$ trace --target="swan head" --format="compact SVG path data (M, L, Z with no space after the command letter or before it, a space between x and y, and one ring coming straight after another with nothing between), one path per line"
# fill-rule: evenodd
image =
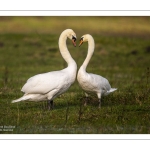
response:
M86 34L84 35L80 38L79 48L83 43L84 42L86 42L91 38L93 37L89 34Z
M72 40L73 45L76 47L76 40L77 38L75 32L71 29L67 29L65 30L67 33L67 37L71 40Z

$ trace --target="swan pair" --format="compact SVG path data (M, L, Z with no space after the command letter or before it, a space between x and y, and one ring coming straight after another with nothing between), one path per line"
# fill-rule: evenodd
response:
M68 64L67 68L64 69L59 71L54 71L46 73L36 75L28 79L24 86L22 87L21 91L25 93L21 98L12 101L12 103L14 103L27 100L30 101L39 101L48 100L48 108L51 109L53 108L53 100L58 96L67 91L69 88L74 82L76 78L77 69L77 65L73 58L71 56L67 48L66 41L68 37L72 42L75 47L76 45L76 40L77 38L75 32L71 29L65 29L61 34L59 38L59 46L60 52L62 56L67 63ZM80 68L78 72L77 79L82 89L86 91L86 96L88 96L87 92L93 92L97 94L99 101L99 108L101 105L101 96L103 95L107 95L112 92L116 90L117 89L112 89L107 79L104 78L98 75L92 74L90 74L86 72L86 68L91 58L94 51L94 40L91 35L88 34L81 37L79 47L84 42L88 41L89 46L88 49L88 54L83 64Z

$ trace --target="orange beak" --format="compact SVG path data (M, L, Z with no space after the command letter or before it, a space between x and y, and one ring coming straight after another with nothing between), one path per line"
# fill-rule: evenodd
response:
M76 47L76 43L74 37L72 40L73 45Z
M83 40L81 39L79 44L79 48L83 43Z

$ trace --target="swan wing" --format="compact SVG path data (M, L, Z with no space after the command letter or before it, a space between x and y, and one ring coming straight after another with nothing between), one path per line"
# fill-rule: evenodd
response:
M111 88L109 81L105 78L99 75L94 74L90 74L90 75L92 79L91 82L92 80L93 85L93 89L94 89L96 90L94 91L99 90L103 93L101 94L104 94L105 96L117 90L116 88Z
M23 86L21 91L25 93L31 94L35 93L33 94L44 94L49 92L55 89L59 89L58 90L63 87L66 83L67 79L67 75L64 71L60 70L62 71L56 71L40 74L34 76L28 79L25 85Z
M92 88L96 90L101 90L99 89L103 90L108 91L112 88L111 87L107 79L99 75L94 74L90 73L89 72L89 77L90 83L91 83L93 87Z

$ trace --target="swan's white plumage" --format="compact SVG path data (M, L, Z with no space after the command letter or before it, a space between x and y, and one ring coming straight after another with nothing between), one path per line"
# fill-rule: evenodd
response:
M76 76L77 67L76 63L72 57L71 56L67 48L66 43L67 38L73 40L73 44L75 44L76 35L72 29L65 29L60 36L59 41L59 46L62 57L64 58L68 65L68 67L62 70L58 71L54 71L46 73L36 75L28 79L24 86L22 87L21 91L25 93L24 96L16 100L13 100L12 103L13 103L26 100L33 101L38 101L47 100L51 101L59 95L63 93L68 90L69 87L74 83Z
M63 82L69 80L68 73L66 76L66 70L62 70L60 71L55 71L42 74L36 75L28 79L26 84L22 87L21 91L25 93L31 94L35 93L33 94L45 94L55 89L56 91L56 89L60 89L63 84L63 87L65 83ZM70 78L70 84L68 84L68 81L67 83L69 87L72 83Z
M96 93L99 99L99 108L101 105L101 96L103 95L105 96L118 89L114 88L111 88L111 87L108 80L105 78L101 76L96 74L88 73L86 72L86 68L93 54L95 46L94 40L92 36L88 34L81 36L80 44L79 46L84 42L88 42L88 53L86 58L79 70L78 73L77 78L78 82L82 89L86 92L90 92ZM87 96L89 95L86 93L86 97Z

